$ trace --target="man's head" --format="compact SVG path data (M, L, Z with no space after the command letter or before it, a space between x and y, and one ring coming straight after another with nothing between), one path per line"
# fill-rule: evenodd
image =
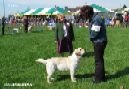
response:
M93 8L90 6L87 5L83 6L80 10L80 17L86 19L91 19L94 13Z

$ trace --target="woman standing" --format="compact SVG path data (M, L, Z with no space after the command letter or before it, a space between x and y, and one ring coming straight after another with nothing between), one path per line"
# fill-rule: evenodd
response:
M72 42L74 39L74 35L72 23L66 21L65 16L63 15L58 15L58 20L56 26L56 40L58 47L58 53L60 53L60 54L64 52L69 52L71 54L73 51L73 47Z

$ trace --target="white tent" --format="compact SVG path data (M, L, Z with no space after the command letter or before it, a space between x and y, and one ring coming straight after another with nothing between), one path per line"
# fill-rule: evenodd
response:
M37 9L31 9L31 10L23 14L25 15L29 15L35 11Z
M46 13L52 8L45 8L40 12L36 14L38 15L46 15Z

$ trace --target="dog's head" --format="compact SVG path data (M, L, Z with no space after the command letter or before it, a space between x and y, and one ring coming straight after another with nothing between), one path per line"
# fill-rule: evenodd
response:
M81 57L85 52L85 50L81 48L77 48L79 49L75 49L74 52L77 57Z

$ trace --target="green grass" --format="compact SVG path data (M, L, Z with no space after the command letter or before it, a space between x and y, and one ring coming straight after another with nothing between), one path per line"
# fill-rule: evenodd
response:
M46 81L46 76L47 76L45 68L45 66L37 63L34 61L38 58L49 58L55 56L59 56L56 51L56 44L54 43L55 37L54 31L42 30L44 31L38 32L34 31L34 32L26 34L22 32L23 33L15 34L8 34L4 35L4 36L0 35L0 89L119 89L122 84L126 88L124 89L129 89L129 85L128 87L129 81L129 40L129 29L115 27L113 28L107 28L108 42L107 49L106 47L105 54L105 61L106 77L108 78L107 82L102 83L98 84L94 84L91 82L93 78L92 76L94 72L94 64L93 49L92 44L89 40L89 33L87 29L83 28L75 28L74 33L75 31L75 40L73 43L74 48L83 47L81 48L86 48L87 53L86 56L81 59L81 62L79 67L76 72L77 82L78 83L72 83L70 79L69 72L60 72L58 71L54 74L55 80L52 84L48 84ZM6 83L30 83L33 85L30 87L8 87L3 85ZM64 56L68 56L67 52Z

